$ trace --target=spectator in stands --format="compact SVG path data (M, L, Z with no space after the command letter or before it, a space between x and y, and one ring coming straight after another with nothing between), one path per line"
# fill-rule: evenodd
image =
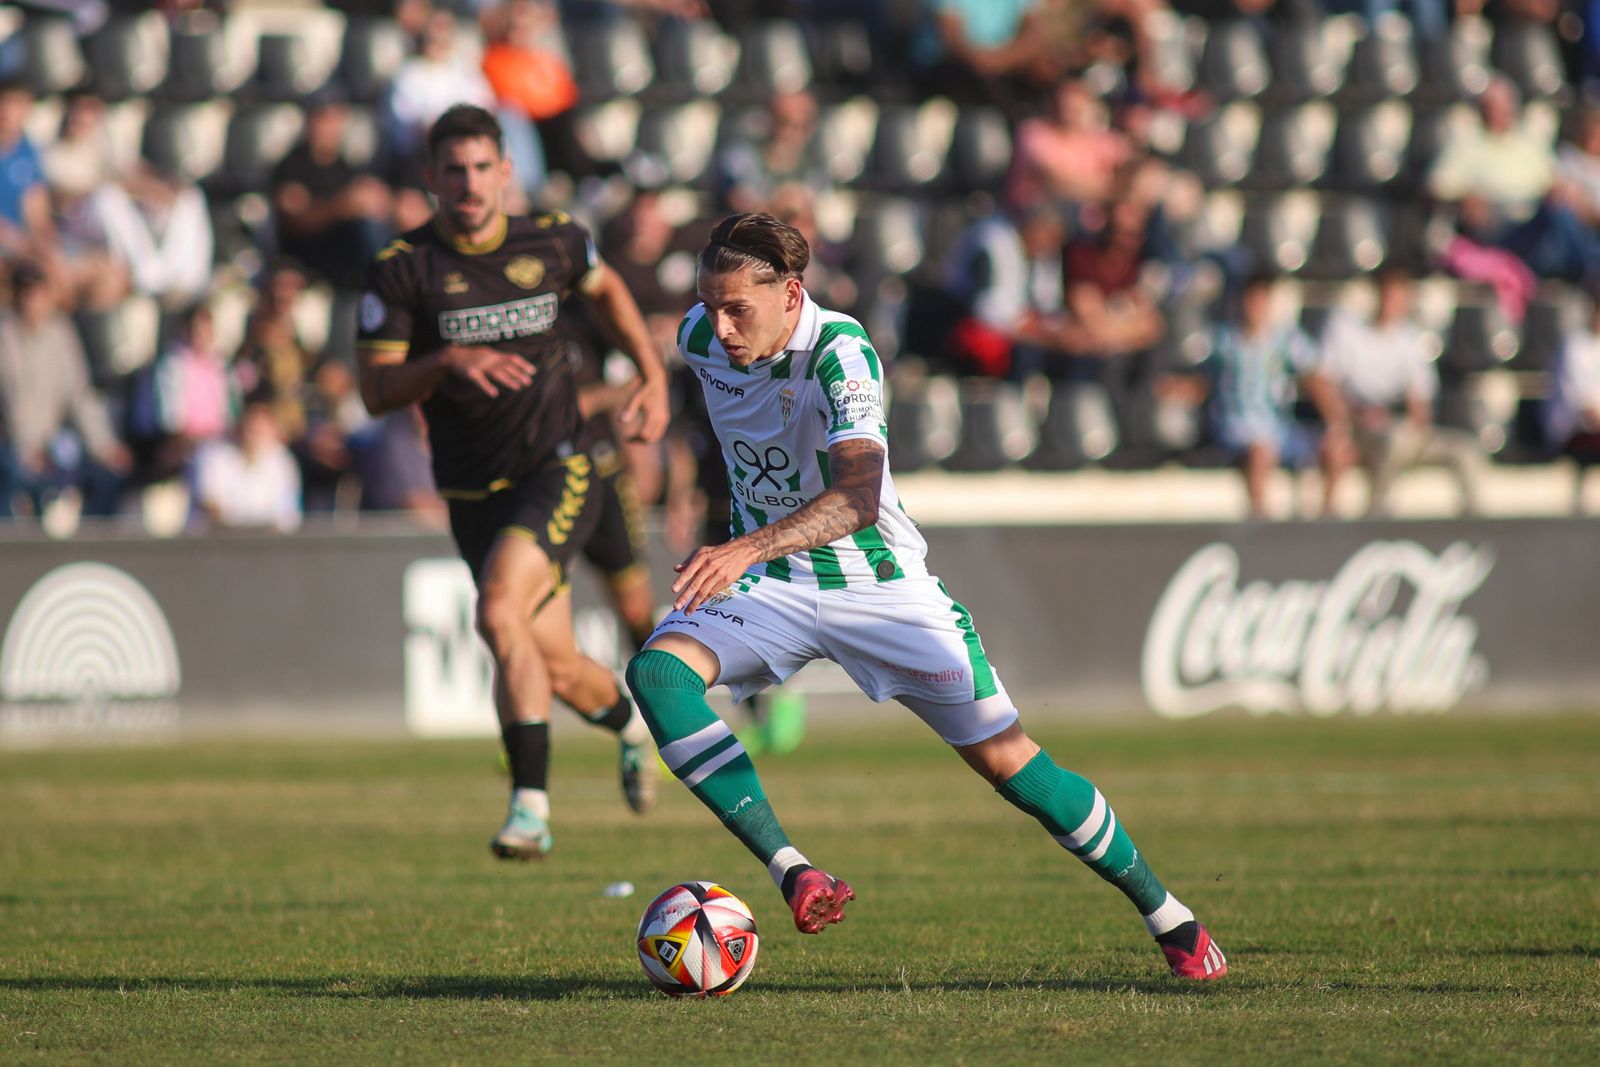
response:
M294 307L307 287L306 279L299 266L290 261L280 260L263 276L246 329L245 338L235 361L241 387L248 395L263 393L271 398L279 426L287 440L297 440L305 433L307 383L317 358L303 343L294 316Z
M1063 356L1086 350L1092 340L1065 312L1062 264L1066 227L1060 211L1041 204L1017 213L995 213L971 223L956 242L944 270L944 289L961 311L950 333L948 347L958 373L1023 379Z
M91 209L94 193L101 187L120 178L107 123L107 106L103 100L89 92L77 92L66 95L59 137L44 153L44 171L48 185L53 227L56 233L61 275L69 305L105 311L127 296L131 283L127 264L111 252L104 232Z
M42 158L25 131L26 122L34 102L34 95L24 82L18 81L0 81L0 254L7 258L30 258L46 269L50 268L55 244Z
M1049 201L1098 204L1109 201L1118 191L1117 175L1133 156L1133 145L1126 135L1112 127L1107 107L1079 78L1065 78L1056 87L1052 110L1046 115L1024 120L1017 127L1013 162L1006 184L1006 199L1013 208L1024 209Z
M781 184L800 183L819 193L833 186L817 142L817 102L809 90L774 94L756 128L741 131L719 152L715 164L715 188L724 207L730 211L762 211Z
M418 52L403 62L391 81L385 107L386 141L391 154L398 159L417 155L425 129L449 107L460 102L491 108L495 107L495 95L473 56L467 55L459 45L457 19L449 7L438 7L429 12L420 37Z
M554 0L514 0L485 12L484 20L488 44L483 55L483 72L500 104L497 112L508 142L525 137L524 143L508 144L507 153L518 161L520 182L530 197L544 184L547 166L564 170L570 175L579 175L587 165L572 159L577 143L572 124L572 111L578 100L578 90L561 22L560 10Z
M106 183L92 197L90 209L112 255L129 266L134 290L156 299L169 309L188 307L203 297L211 281L214 235L205 197L195 184L146 162L135 168L122 183Z
M378 418L351 442L355 470L361 481L362 491L360 507L362 511L404 512L425 528L442 530L448 527L447 509L435 488L427 445L425 424L418 407L414 405Z
M103 397L92 387L85 353L69 318L60 309L55 291L37 263L22 260L12 272L14 308L0 314L0 407L9 444L15 489L28 495L35 514L43 515L46 505L63 494L77 497L85 514L108 517L119 510L123 478L130 468L130 453L114 433ZM0 504L0 515L10 515L11 493Z
M388 241L392 194L385 182L370 173L352 168L343 155L350 111L342 95L335 90L325 90L306 103L304 135L273 171L270 195L276 215L278 250L314 271L340 291L360 290L368 262Z
M1540 277L1580 280L1600 276L1600 242L1566 206L1549 197L1555 182L1556 160L1552 146L1537 135L1520 115L1517 91L1508 79L1494 75L1478 100L1481 126L1449 140L1428 176L1428 190L1439 200L1458 205L1460 225L1465 237L1475 245L1498 247L1521 258ZM1470 277L1471 268L1460 268L1461 253L1474 250L1458 246L1445 252L1446 266Z
M924 88L957 98L959 102L992 102L1015 114L1025 109L1040 89L1062 73L1063 53L1050 47L1051 37L1043 31L1043 0L933 0L927 6L931 25L924 48L927 70Z
M693 305L695 281L694 252L678 246L679 229L667 215L660 192L642 189L605 229L603 237L603 258L623 279L645 317L647 326L664 354L676 351L676 334L685 307Z
M1437 347L1411 317L1414 300L1413 280L1400 270L1388 269L1378 275L1379 301L1375 318L1366 322L1347 311L1336 312L1323 335L1321 372L1338 387L1349 416L1356 454L1369 480L1368 516L1388 515L1389 496L1395 476L1410 467L1427 464L1444 464L1453 471L1460 489L1464 512L1475 515L1486 460L1481 445L1471 432L1433 424L1433 406L1440 382L1432 359Z
M1571 140L1561 146L1558 154L1557 171L1558 190L1561 200L1592 230L1600 228L1600 108L1590 104L1574 115Z
M1273 278L1259 274L1246 281L1239 296L1237 318L1218 327L1209 364L1212 414L1217 442L1242 465L1251 516L1266 517L1269 474L1281 464L1294 468L1305 466L1316 456L1323 474L1323 514L1332 515L1335 488L1351 459L1349 422L1336 387L1320 370L1314 343L1295 325L1274 322L1272 312ZM1293 411L1298 387L1316 407L1325 427L1319 442L1307 427L1295 422Z
M831 307L841 309L855 309L860 295L853 279L843 267L849 251L824 239L817 229L815 192L811 187L798 182L786 182L777 188L763 209L785 224L795 227L805 237L813 254L805 272L804 282L808 291Z
M356 486L350 479L355 467L349 440L369 426L370 419L359 397L354 373L348 364L334 359L324 359L314 368L306 394L304 431L289 444L300 468L304 512L329 512L358 505L358 500L346 494Z
M1575 330L1566 337L1550 377L1549 395L1544 409L1546 437L1553 453L1571 456L1586 466L1600 464L1600 299L1596 299L1588 328Z
M238 384L232 373L227 354L218 346L212 312L206 304L197 304L185 313L179 338L136 379L128 412L128 433L138 459L139 481L147 484L170 480L188 473L195 454L206 445L222 439L233 426L240 403Z
M221 527L292 531L301 525L300 478L296 463L285 443L269 397L252 396L244 406L237 433L237 442L226 440L211 443L198 453L196 474L196 498L204 514Z

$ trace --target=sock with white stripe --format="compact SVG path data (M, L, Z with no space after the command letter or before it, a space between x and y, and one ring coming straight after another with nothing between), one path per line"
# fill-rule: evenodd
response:
M1175 925L1194 917L1170 897L1142 857L1097 788L1085 778L1059 767L1043 750L997 789L1001 796L1021 810L1035 817L1055 839L1104 879L1113 884L1133 902L1143 917L1160 917L1155 926ZM1166 907L1170 898L1176 908ZM1165 932L1152 928L1153 935Z
M675 655L648 649L629 662L626 679L666 765L723 824L766 865L779 886L786 871L806 861L793 847L774 815L749 757L728 726L713 712L705 698L706 685L696 672Z

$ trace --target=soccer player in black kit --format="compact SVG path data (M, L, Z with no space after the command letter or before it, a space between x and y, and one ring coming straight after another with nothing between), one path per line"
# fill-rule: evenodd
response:
M577 652L564 567L585 543L595 520L592 461L581 435L577 392L565 343L552 332L566 300L581 292L639 370L636 387L617 417L625 432L643 441L658 440L668 424L667 376L637 307L618 275L598 259L588 232L561 214L511 219L502 209L502 194L512 176L497 120L482 108L459 105L448 110L428 131L426 173L438 207L429 224L404 234L376 256L360 308L358 347L362 398L373 415L419 402L429 427L434 477L449 506L452 533L478 587L477 626L496 662L495 699L512 776L511 812L490 846L500 858L541 858L551 847L548 798L549 712L553 695L620 738L623 790L631 808L643 812L654 798L656 762L646 728L608 669Z

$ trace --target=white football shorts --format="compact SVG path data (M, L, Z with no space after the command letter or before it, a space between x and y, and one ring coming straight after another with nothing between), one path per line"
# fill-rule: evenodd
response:
M730 590L687 616L675 609L662 620L654 634L680 633L702 643L718 657L721 669L715 683L728 686L736 702L783 681L814 659L828 659L840 665L863 692L876 702L899 697L950 745L970 745L999 733L1017 720L1017 712L988 658L967 609L952 599L936 577L924 576L843 589L827 589L747 575Z

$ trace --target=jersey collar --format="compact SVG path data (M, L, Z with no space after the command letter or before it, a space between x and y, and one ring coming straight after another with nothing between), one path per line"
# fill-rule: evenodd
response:
M495 231L482 242L474 243L465 241L448 231L435 215L433 223L436 234L450 247L458 252L469 255L480 255L495 251L504 243L508 230L509 216L502 213Z

